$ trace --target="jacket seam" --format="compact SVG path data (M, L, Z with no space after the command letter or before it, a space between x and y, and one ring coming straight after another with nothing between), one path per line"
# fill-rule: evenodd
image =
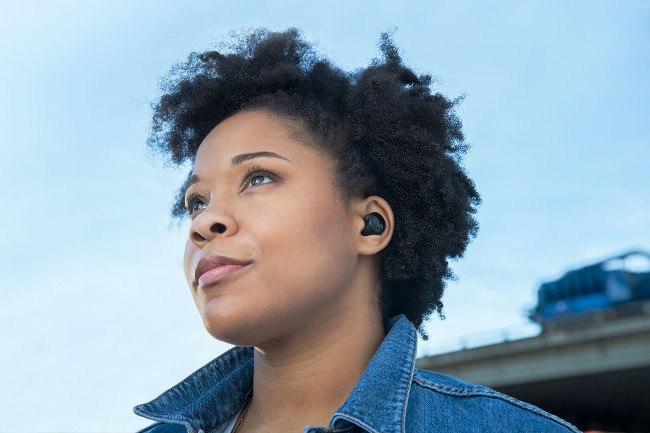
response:
M408 400L409 395L412 382L414 378L415 362L416 355L417 351L417 342L414 342L412 351L411 360L411 364L408 381L407 381L402 412L400 430L401 428L401 433L405 433L406 430L405 425L406 412ZM413 333L411 333L411 340L415 339L414 338Z
M138 415L144 416L149 419L161 423L169 423L187 425L188 420L184 418L179 418L175 416L164 416L162 417L151 413L147 411L139 411L135 413Z
M167 424L168 425L172 424L181 425L186 429L188 433L196 433L196 431L187 421L175 422L181 420L163 419L156 419L148 418L156 422L135 433L146 433L158 426Z
M415 382L422 386L444 394L465 397L485 397L496 398L518 407L546 418L559 424L575 433L581 433L575 427L566 421L542 409L524 402L513 397L504 394L489 388L481 387L455 387L441 384L419 377L413 377Z

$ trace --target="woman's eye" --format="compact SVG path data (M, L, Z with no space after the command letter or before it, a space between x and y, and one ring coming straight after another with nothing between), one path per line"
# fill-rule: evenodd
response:
M249 185L254 186L266 183L269 183L267 182L255 182L256 179L263 179L265 178L270 179L270 177L265 175L258 175L252 177L250 183L249 181Z
M187 205L186 208L189 214L193 214L193 213L198 210L203 208L199 206L205 206L205 204L201 198L195 196L191 196L187 201Z
M254 167L243 177L248 180L246 187L253 187L269 183L277 182L279 178L274 174L259 167ZM187 198L185 207L187 214L191 216L197 211L203 209L207 206L206 201L199 195L192 194ZM267 178L267 182L263 180Z
M256 186L274 182L277 180L277 177L272 173L258 166L253 168L246 174L245 178L249 180L246 186ZM266 182L262 179L270 179L270 182Z

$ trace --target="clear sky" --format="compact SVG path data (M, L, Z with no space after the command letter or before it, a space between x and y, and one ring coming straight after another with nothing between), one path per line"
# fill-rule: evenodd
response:
M458 111L472 149L464 163L484 200L477 217L482 228L463 259L452 265L459 279L449 284L444 300L446 321L434 317L427 327L431 337L419 350L465 335L525 324L524 310L534 305L536 285L574 267L634 248L650 249L650 147L650 0L639 1L335 1L311 3L300 1L22 1L3 1L0 25L0 190L3 198L0 219L0 432L101 432L134 431L150 423L132 413L133 406L151 399L230 347L211 338L203 327L183 277L181 264L186 226L178 230L169 227L168 207L185 173L165 168L145 152L151 104L157 96L160 76L190 52L207 49L234 28L264 26L277 31L296 26L338 65L348 70L364 66L378 54L379 32L396 27L394 37L408 66L439 78L434 88L451 98L467 95Z

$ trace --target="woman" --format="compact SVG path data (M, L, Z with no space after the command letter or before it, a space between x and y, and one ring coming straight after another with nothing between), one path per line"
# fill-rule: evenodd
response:
M317 55L295 28L281 33L258 30L244 36L227 54L214 51L190 55L188 62L173 69L155 111L151 144L177 164L192 161L192 171L179 193L171 214L175 217L187 217L191 220L184 261L185 276L206 329L214 338L237 345L152 401L134 408L136 413L156 421L141 432L241 433L258 432L440 432L479 431L576 432L570 424L537 408L481 386L472 385L442 374L414 369L418 330L425 340L424 323L434 311L441 314L444 282L452 276L447 259L460 257L478 228L473 215L481 199L459 163L464 147L460 121L453 112L454 101L430 92L430 75L417 75L403 64L396 48L386 34L381 39L383 58L354 73L345 73Z

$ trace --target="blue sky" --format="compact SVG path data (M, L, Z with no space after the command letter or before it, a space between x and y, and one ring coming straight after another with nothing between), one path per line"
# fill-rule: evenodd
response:
M650 177L648 170L650 131L650 1L501 1L322 2L308 6L303 2L144 1L118 2L46 1L4 2L0 25L0 186L4 201L0 221L0 331L3 355L0 359L0 401L2 425L14 432L96 432L135 431L149 422L132 414L132 406L151 399L231 346L212 339L205 331L184 281L181 264L186 226L177 231L169 227L168 206L185 173L167 168L145 151L151 103L157 96L160 76L190 52L207 49L234 28L264 26L278 31L296 25L336 63L347 70L362 67L378 54L379 32L397 27L394 37L408 66L439 78L434 89L450 97L467 95L458 110L468 140L473 146L464 163L484 200L477 217L482 228L463 259L452 265L459 279L450 283L444 299L446 320L432 319L427 328L432 340L420 343L420 352L463 336L527 323L522 311L534 305L537 284L561 275L565 270L633 248L650 249Z

